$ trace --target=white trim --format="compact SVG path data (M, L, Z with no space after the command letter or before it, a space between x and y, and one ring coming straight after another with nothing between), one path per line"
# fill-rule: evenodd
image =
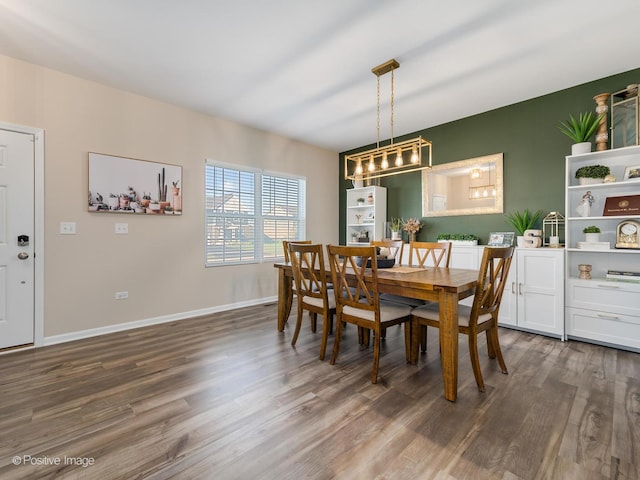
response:
M34 135L34 261L34 342L34 346L42 346L44 342L44 261L45 244L44 211L44 158L45 154L44 145L44 129L0 122L0 129Z
M277 302L277 296L270 297L214 307L150 318L124 323L52 336L44 338L44 346L53 345L107 334L170 322L182 320L239 308Z

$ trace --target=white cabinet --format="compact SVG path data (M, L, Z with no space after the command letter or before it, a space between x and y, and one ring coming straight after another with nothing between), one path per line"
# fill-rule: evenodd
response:
M640 284L608 280L606 276L608 270L640 272L640 249L616 249L616 228L621 221L631 219L639 221L640 215L603 216L606 198L640 194L640 179L623 180L626 168L640 165L640 146L635 146L566 157L566 193L565 198L566 220L566 333L567 337L624 348L636 351L640 350ZM616 182L585 185L579 185L574 173L578 168L591 165L607 165L615 177ZM585 242L582 230L591 224L601 229L600 242L609 243L602 249L593 249L578 248L578 242ZM579 215L577 208L588 191L594 197L588 217ZM582 264L591 265L591 280L580 279L578 267Z
M506 286L503 295L499 315L499 325L505 326L562 338L564 334L564 253L563 249L547 248L517 248L512 261Z
M373 240L382 240L385 236L384 227L386 220L387 193L386 188L377 186L350 189L346 191L347 196L346 203L346 243L349 245L365 244Z

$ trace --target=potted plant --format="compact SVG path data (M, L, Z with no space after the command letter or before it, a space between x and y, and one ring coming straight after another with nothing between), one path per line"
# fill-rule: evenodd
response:
M605 177L610 174L610 169L608 166L598 165L590 165L581 167L576 170L575 176L578 180L580 185L588 184L603 183Z
M401 218L392 218L390 226L391 234L391 238L392 240L396 240L400 239L400 231L403 225L403 219Z
M523 212L515 211L515 212L506 214L506 221L517 231L517 246L524 246L524 232L527 230L533 229L542 215L542 210L538 210L533 213L526 208Z
M463 245L467 245L471 246L473 245L477 245L479 241L479 237L473 234L454 234L442 233L437 235L437 241L442 242L451 242L452 244Z
M599 242L599 236L601 232L600 228L596 226L588 226L583 229L583 233L585 234L585 238L586 242Z
M358 205L364 205L365 199L362 197L358 198L357 197L357 201L356 199Z
M562 122L559 126L560 131L569 137L575 143L572 147L572 155L591 152L591 144L590 140L598 128L604 114L597 115L592 112L580 113L577 119L570 115L566 122Z

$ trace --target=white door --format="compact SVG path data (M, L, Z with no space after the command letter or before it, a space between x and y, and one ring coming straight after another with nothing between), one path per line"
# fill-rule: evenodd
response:
M34 149L34 135L4 130L0 130L0 348L4 348L34 343L34 240L34 170L35 166Z

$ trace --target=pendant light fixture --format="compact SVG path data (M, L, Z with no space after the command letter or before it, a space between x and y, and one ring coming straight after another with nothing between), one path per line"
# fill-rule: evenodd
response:
M377 78L377 123L376 148L369 150L345 156L344 169L344 179L359 180L366 180L427 169L432 167L432 143L424 139L420 136L399 142L394 142L394 131L395 76L394 72L400 65L396 60L392 59L372 69ZM390 121L390 139L388 145L380 146L380 77L391 72ZM428 149L428 163L423 160L423 149ZM366 162L366 169L362 166Z

